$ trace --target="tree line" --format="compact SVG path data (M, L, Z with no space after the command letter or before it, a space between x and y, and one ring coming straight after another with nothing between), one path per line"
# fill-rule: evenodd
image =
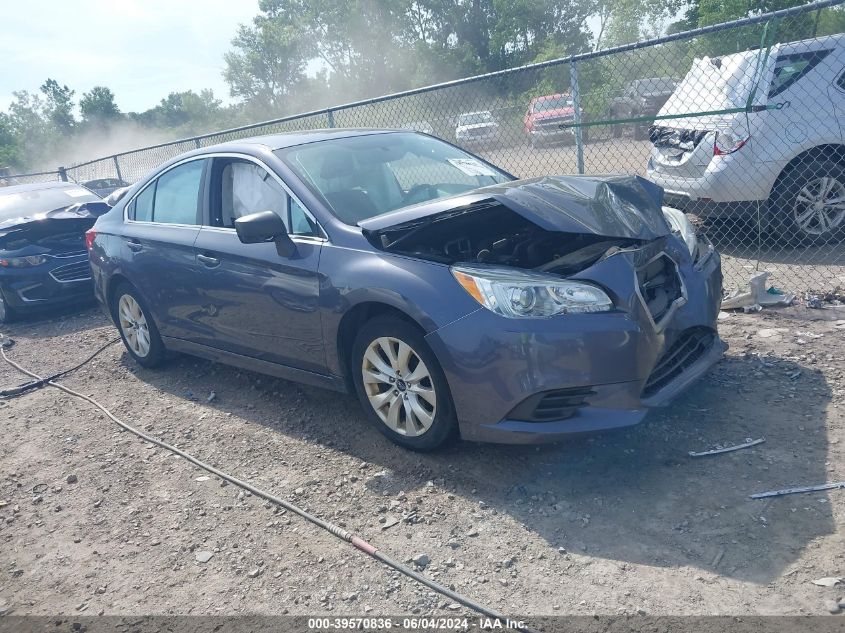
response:
M36 91L18 90L6 112L0 112L0 165L20 170L56 164L57 149L87 136L95 139L126 124L141 130L156 130L168 138L187 136L444 81L600 49L641 39L802 4L800 0L259 0L259 12L249 24L240 25L224 59L224 76L234 103L226 106L211 90L171 92L154 107L143 112L120 112L112 89L101 85L81 94L51 77ZM824 11L820 15L808 14L788 23L789 39L844 30L843 10ZM702 41L683 50L682 55L730 53L756 44L760 29ZM606 83L609 92L617 71L593 72L592 81ZM630 68L632 75L656 76L649 68ZM516 89L502 84L500 91Z

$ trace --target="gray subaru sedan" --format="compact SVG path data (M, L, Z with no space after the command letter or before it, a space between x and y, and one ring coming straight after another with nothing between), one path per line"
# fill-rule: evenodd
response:
M412 450L432 450L452 438L522 444L558 440L571 434L636 424L651 407L664 405L718 361L725 349L716 328L722 281L719 256L695 231L682 212L662 206L662 189L639 177L552 176L522 180L463 150L423 133L379 130L323 130L247 139L196 150L172 159L131 187L86 235L97 296L119 330L129 355L149 369L161 363L169 349L300 382L356 394L372 424L393 441Z

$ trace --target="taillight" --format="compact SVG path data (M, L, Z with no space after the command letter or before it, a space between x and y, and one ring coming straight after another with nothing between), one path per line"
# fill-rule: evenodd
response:
M730 154L739 150L748 142L750 136L741 137L729 132L717 132L714 141L713 155L717 156Z
M85 236L85 242L86 248L90 251L93 247L94 241L96 237L97 233L93 228L86 231Z

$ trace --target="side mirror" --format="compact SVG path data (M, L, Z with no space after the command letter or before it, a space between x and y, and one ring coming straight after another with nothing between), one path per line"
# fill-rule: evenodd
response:
M295 253L296 248L288 233L283 221L279 215L269 210L251 214L235 219L234 224L239 239L243 244L260 243L274 241L280 256L289 257Z

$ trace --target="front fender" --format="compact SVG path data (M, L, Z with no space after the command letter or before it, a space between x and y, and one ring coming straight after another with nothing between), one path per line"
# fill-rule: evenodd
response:
M401 312L411 318L428 334L478 309L478 305L456 282L447 265L396 255L326 245L321 255L320 270L327 280L321 291L321 304L323 331L330 372L342 374L337 353L338 330L344 315L357 306L366 303L383 304Z

